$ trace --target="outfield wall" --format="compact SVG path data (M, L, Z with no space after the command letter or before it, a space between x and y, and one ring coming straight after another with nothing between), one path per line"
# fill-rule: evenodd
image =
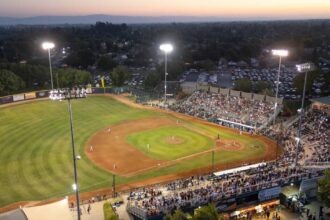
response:
M11 103L23 101L36 99L45 98L49 96L49 92L48 90L45 90L41 91L37 91L24 93L11 95L10 96L0 97L0 105L3 104L9 104Z
M0 97L0 105L5 104L15 103L18 102L32 100L38 99L45 98L49 97L49 94L50 90L44 90L40 91L34 91L23 93ZM106 94L104 93L110 94L108 93L118 94L126 92L128 92L128 88L126 87L118 87L114 88L110 87L107 87L103 88L86 88L87 94Z

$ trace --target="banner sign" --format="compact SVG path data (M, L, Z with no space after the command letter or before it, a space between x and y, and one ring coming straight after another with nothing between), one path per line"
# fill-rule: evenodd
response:
M279 197L279 195L281 192L281 187L279 186L275 187L267 189L266 189L259 191L258 196L259 201L264 201Z
M29 92L31 93L26 93L24 94L25 96L26 101L28 99L32 99L36 98L36 93L34 92Z
M0 104L4 104L13 102L13 96L7 96L5 97L1 97L0 100Z
M13 100L14 102L24 100L24 94L16 94L18 95L13 95Z

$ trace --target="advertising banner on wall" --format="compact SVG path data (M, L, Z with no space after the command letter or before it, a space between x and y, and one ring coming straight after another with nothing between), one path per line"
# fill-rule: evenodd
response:
M13 96L8 96L4 97L0 97L0 104L4 104L13 102Z
M13 100L14 102L24 100L24 94L16 94L18 95L13 95Z
M259 201L264 201L279 197L279 195L281 192L281 187L279 186L275 187L267 189L266 189L259 191L258 196Z
M24 94L25 96L26 101L28 99L35 99L36 97L36 93L34 92L29 92L31 93L26 93Z

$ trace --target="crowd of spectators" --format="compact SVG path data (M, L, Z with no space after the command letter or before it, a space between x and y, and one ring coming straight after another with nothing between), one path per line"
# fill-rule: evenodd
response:
M173 110L182 113L208 120L224 119L229 121L257 127L264 124L268 122L273 113L274 103L264 101L254 100L242 97L231 96L218 93L214 93L203 91L195 91L193 94L183 101L178 102L170 107Z
M302 119L302 126L301 124L302 132L301 140L305 154L304 155L306 162L329 162L330 160L330 117L327 113L317 110L313 110L306 113ZM298 122L293 124L293 131L296 131L298 128Z
M130 193L128 198L129 202L129 206L133 206L145 211L145 213L149 216L168 213L178 209L186 209L203 205L205 205L211 202L216 202L238 196L247 193L291 183L297 180L307 179L312 177L321 175L321 171L312 172L303 168L293 168L286 166L283 164L276 164L276 161L262 166L244 171L224 175L211 178L206 176L192 177L182 180L178 180L170 183L162 187L159 186L155 187L144 188ZM277 166L276 170L273 166Z

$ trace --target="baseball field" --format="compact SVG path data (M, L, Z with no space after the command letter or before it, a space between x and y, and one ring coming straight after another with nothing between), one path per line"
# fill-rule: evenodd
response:
M180 114L135 105L123 97L111 96L91 96L86 99L72 101L74 135L77 154L82 156L77 165L80 191L85 192L111 188L113 174L116 174L116 184L120 187L131 187L159 181L164 181L177 178L195 173L211 171L212 151L217 170L265 160L275 159L276 144L265 137L246 134L240 134L234 130L217 126L210 123ZM59 102L55 101L42 100L12 105L0 106L0 208L16 202L46 200L72 194L73 175L72 154L68 110L66 101Z

